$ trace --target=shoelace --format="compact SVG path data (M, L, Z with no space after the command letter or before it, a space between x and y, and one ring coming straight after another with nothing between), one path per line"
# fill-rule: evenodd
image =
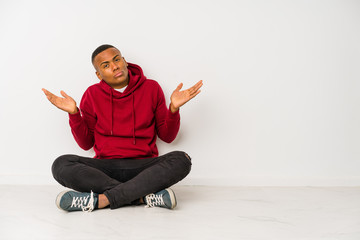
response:
M164 201L163 200L162 195L160 195L150 194L146 196L146 201L147 205L145 207L149 208L150 207L160 206L165 205Z
M72 202L71 207L77 207L77 208L81 207L82 211L86 212L85 211L89 212L93 211L94 207L94 196L92 190L90 194L90 199L89 196L83 197L73 197L73 201ZM89 199L89 200L87 204L88 205L84 206L86 203L88 199Z

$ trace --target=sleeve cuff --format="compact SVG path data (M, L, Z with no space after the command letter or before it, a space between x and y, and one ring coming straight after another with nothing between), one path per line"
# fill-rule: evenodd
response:
M74 114L72 114L68 113L69 117L69 120L72 122L80 122L82 119L79 108L78 111L78 112Z
M169 119L176 119L180 118L180 114L179 111L180 113L180 108L174 113L172 113L170 109L170 105L169 104L168 115Z

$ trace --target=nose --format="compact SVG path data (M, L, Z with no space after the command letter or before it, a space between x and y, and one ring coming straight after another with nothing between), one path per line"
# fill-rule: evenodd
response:
M118 63L117 65L115 62L112 62L111 64L111 68L114 70L112 71L115 71L119 69Z

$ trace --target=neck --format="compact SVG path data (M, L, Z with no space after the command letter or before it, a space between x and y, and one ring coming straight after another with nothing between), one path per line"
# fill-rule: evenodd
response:
M110 86L115 89L119 89L123 88L127 86L129 82L129 77L127 77L126 81L123 82L115 85L116 84L110 85Z

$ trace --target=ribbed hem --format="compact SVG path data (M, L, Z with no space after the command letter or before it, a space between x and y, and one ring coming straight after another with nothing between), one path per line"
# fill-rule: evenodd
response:
M180 108L174 113L172 113L170 109L170 104L169 106L168 115L169 119L179 119L180 118L180 114L179 111L180 113Z
M78 111L78 112L74 114L72 114L68 113L69 117L69 119L70 121L75 123L81 121L82 119L79 108Z

